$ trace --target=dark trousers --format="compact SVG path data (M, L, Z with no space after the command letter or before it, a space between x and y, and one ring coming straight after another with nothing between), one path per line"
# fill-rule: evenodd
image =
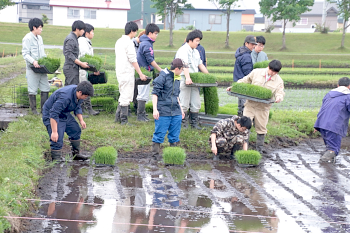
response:
M238 114L243 114L244 109L244 105L246 101L246 99L238 98Z
M76 66L71 65L67 65L63 67L63 72L65 76L65 86L72 85L78 85L79 83L79 67L75 65Z
M337 156L340 150L342 137L340 135L330 131L323 129L319 129L319 133L320 132L326 146L327 150L329 150L334 151Z
M58 137L58 141L54 143L51 139L51 136L52 132L51 125L47 125L46 127L50 138L50 146L52 150L58 150L62 149L63 145L64 132L65 133L66 132L69 137L69 139L74 140L79 140L81 135L81 129L78 123L74 118L73 116L69 114L67 120L60 120L58 123L57 127Z

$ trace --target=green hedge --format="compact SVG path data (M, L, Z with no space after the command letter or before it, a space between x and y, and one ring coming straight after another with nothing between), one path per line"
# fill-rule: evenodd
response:
M231 91L237 93L249 96L255 97L261 99L271 99L273 94L272 95L272 91L266 88L260 86L244 83L238 83L234 82L232 85Z
M250 150L244 151L245 150L240 150L236 152L235 153L235 157L238 163L243 164L249 164L258 165L261 159L261 156L259 152L254 150Z
M44 65L51 73L54 73L60 66L60 60L59 58L55 58L43 57L38 60L38 64L40 65Z
M114 147L110 146L106 147L107 146L103 147L97 148L93 155L93 159L94 159L96 164L100 164L115 165L116 160L118 155L117 152Z
M179 165L183 165L186 159L186 154L184 149L179 147L167 147L163 149L163 159L165 164Z
M267 68L270 62L271 61L266 60L268 61L256 62L253 67L254 69L259 68Z
M25 86L20 86L14 89L16 94L15 97L15 103L22 106L27 107L30 105L29 103L28 88ZM41 107L40 106L40 95L41 91L39 89L36 96L36 100L37 108ZM55 87L51 87L49 92L49 96L55 91L59 88Z
M119 96L119 89L118 85L114 84L95 84L94 86L93 84L94 90L94 97L111 97L115 100L118 100Z
M108 113L113 113L115 112L117 107L117 103L114 98L110 97L92 97L91 99L91 103L94 108L94 109L106 111Z
M79 59L82 62L86 62L91 65L95 66L96 70L98 70L99 71L103 62L101 58L97 56L94 56L88 55L87 54L85 55Z

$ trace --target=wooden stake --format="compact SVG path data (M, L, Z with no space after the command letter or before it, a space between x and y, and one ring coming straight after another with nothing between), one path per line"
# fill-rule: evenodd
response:
M17 58L17 47L16 50L16 55L15 55Z
M294 58L292 61L292 70L294 70Z
M319 61L319 68L321 71L321 58Z

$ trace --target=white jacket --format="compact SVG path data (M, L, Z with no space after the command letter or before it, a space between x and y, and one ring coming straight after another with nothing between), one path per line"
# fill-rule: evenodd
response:
M82 57L87 54L92 56L94 55L93 50L93 48L91 44L91 40L85 37L80 37L78 38L79 48L79 58Z
M116 59L115 61L116 67L115 66L116 73L118 80L121 79L130 78L134 78L135 69L134 68L132 64L133 62L137 62L136 52L135 51L134 44L128 35L124 35L119 39L118 39L115 45L115 49Z

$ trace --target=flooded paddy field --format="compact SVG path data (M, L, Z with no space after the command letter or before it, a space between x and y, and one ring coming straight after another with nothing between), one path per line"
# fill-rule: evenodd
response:
M86 162L70 162L58 164L45 173L38 186L37 193L40 199L31 201L39 203L39 207L25 223L25 232L60 232L77 233L82 232L144 233L153 232L190 233L261 232L350 232L350 159L348 155L349 138L344 138L342 153L338 156L335 164L319 164L320 153L326 149L320 139L310 140L295 147L273 150L258 168L239 168L235 161L223 160L216 162L209 160L187 160L184 167L172 167L151 163L149 159L136 159L118 158L117 167L95 167Z

